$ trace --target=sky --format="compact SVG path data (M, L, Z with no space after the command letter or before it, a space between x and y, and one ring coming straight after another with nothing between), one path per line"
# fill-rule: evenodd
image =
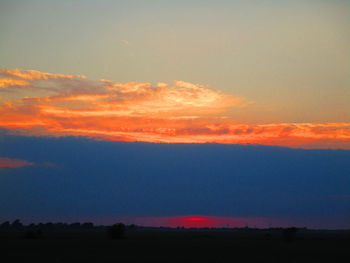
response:
M349 204L350 200L350 150L310 150L271 146L251 145L205 144L175 144L132 142L114 142L77 137L35 137L3 134L0 155L9 158L0 160L0 221L11 220L21 218L24 223L43 221L91 221L102 224L110 224L120 221L142 225L191 226L195 223L199 226L265 227L293 226L315 228L349 228L350 218ZM185 220L188 218L199 218L204 220Z
M133 179L125 182L125 196L112 196L127 201L127 196L134 196L135 174L143 173L151 178L156 166L165 169L167 159L156 163L147 159L155 144L165 148L168 155L180 147L187 159L196 162L199 147L209 155L218 148L223 152L205 160L204 168L222 159L225 168L214 174L205 174L206 168L196 170L208 182L218 177L241 193L241 206L256 207L257 195L247 189L252 198L249 202L243 198L244 186L238 188L236 179L223 176L235 168L230 165L242 149L250 153L246 156L259 172L241 167L237 174L245 174L247 183L258 184L261 189L271 182L276 194L284 183L275 177L273 167L280 171L289 169L289 163L303 157L309 162L290 172L285 180L298 180L293 191L302 192L318 212L306 214L300 210L286 215L270 197L271 212L267 212L251 213L247 210L231 210L224 206L219 210L193 209L199 202L190 209L174 209L189 201L190 195L173 204L173 209L163 211L154 199L148 199L156 204L149 214L139 210L140 221L167 224L183 223L182 218L190 218L188 223L229 224L245 224L259 221L281 223L312 224L310 220L320 214L320 209L326 211L339 202L336 219L327 218L325 213L315 227L350 227L341 221L349 218L349 193L341 188L348 182L349 167L343 160L350 152L350 2L341 0L329 1L262 1L190 0L108 1L0 0L0 180L2 189L16 189L19 184L34 202L42 202L32 183L40 178L42 187L50 184L45 177L52 173L63 183L80 189L78 183L87 172L94 186L100 175L99 169L92 167L94 154L79 161L71 154L81 144L88 148L96 145L106 160L96 165L107 173L121 165L125 166L113 182L117 185L130 172ZM227 202L223 196L215 198L205 191L221 191L225 184L219 184L199 190L201 186L185 178L192 172L178 168L183 161L178 155L171 169L166 169L169 174L178 174L178 181L169 179L180 196L179 185L184 184L209 202ZM135 220L140 203L134 204L134 210L119 210L109 213L107 208L100 214L95 210L74 213L64 206L70 193L60 192L62 199L52 207L60 207L62 213L53 216L89 216L99 221L104 216L118 215L126 220ZM40 218L38 207L24 211L23 204L19 205L22 195L19 191L14 202L7 201L0 205L7 217ZM147 160L154 165L132 172L134 163L126 160L116 162L107 152L115 146L115 155L135 148L138 153L129 157L137 163ZM261 156L278 157L279 151L286 151L282 162L259 167ZM36 157L36 150L52 144L57 145L44 156ZM337 168L318 179L324 163ZM305 193L311 189L311 182L322 186L312 198ZM323 187L327 188L330 178L335 181L331 193L325 193ZM55 160L61 152L68 152L66 160ZM28 152L21 144L29 140L32 152ZM24 178L32 176L33 171L41 175L33 181ZM256 156L254 145L259 145L262 155ZM210 217L210 220L196 220L200 215ZM43 209L43 218L49 218L50 213ZM164 178L158 177L155 183L162 185ZM81 149L76 155L87 155ZM150 221L151 216L158 216L157 220ZM160 152L153 158L162 159ZM168 198L162 191L159 197Z

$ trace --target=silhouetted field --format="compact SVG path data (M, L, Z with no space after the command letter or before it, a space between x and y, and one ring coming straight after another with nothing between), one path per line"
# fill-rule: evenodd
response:
M123 231L116 227L114 234L110 227L99 227L76 225L62 225L58 227L41 225L41 226L10 228L0 230L1 262L350 262L350 231L335 231L298 229L290 238L287 229L186 229L127 227Z

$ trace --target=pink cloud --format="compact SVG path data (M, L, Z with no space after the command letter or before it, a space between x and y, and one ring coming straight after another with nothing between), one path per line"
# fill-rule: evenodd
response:
M8 158L0 157L0 168L5 168L3 167L12 168L17 168L25 166L30 166L35 164L26 160L18 159Z

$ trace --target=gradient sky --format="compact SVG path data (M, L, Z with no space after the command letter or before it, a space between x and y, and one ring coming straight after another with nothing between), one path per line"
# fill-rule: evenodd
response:
M90 145L96 140L120 147L116 141L138 142L172 143L170 147L179 147L176 143L189 143L189 149L196 143L213 143L228 144L237 155L236 144L260 144L268 156L270 146L279 146L297 149L292 155L285 154L284 167L277 168L287 170L288 162L305 155L310 163L287 176L300 178L312 176L306 190L300 184L293 186L301 191L309 191L310 182L316 183L318 170L312 170L308 165L312 164L321 169L329 154L337 165L335 173L338 177L331 194L325 194L321 188L315 195L328 196L325 212L334 205L334 200L341 200L336 220L342 220L349 215L344 212L345 203L349 201L347 192L335 192L346 182L348 167L343 161L350 148L350 1L330 1L262 1L190 0L108 1L0 0L0 176L4 175L6 188L13 189L20 182L8 180L13 174L41 170L43 174L84 169L85 164L55 160L56 152L72 151L81 140ZM249 213L250 209L235 214L235 210L225 210L175 209L181 202L162 214L157 206L151 214L139 213L145 217L155 215L197 216L202 213L208 216L240 217L240 223L263 217L284 217L285 222L291 214L283 214L276 204L269 213ZM66 139L71 142L71 149L57 147L44 158L36 159L35 154L26 154L20 143L7 144L7 140L21 140L38 138L37 147L45 147L47 140ZM5 214L14 217L21 207L9 202L0 207L5 210L12 206L19 208ZM245 171L251 183L258 181L265 185L254 171ZM319 203L317 213L305 214L296 212L296 216L316 217L324 207ZM319 225L336 227L336 223L324 219ZM259 174L274 173L271 167L263 167ZM217 144L204 144L209 155ZM255 164L260 157L252 154L249 160ZM224 181L231 186L236 181L225 177ZM129 212L121 209L114 212L126 216ZM330 173L320 185L326 188ZM125 196L134 195L132 186L124 184L131 189ZM317 205L318 197L305 208ZM90 168L94 176L98 176L100 171ZM153 168L148 167L144 173L152 174ZM107 154L103 153L108 162L114 161ZM275 184L276 196L281 184ZM115 169L113 165L104 163L109 169ZM214 161L221 154L205 161ZM222 185L218 184L214 192L219 191ZM33 191L31 183L28 187L26 191ZM188 155L189 160L195 160L195 156ZM243 198L242 205L250 203ZM319 153L324 156L314 160ZM246 145L248 153L253 149ZM278 180L272 175L270 181ZM246 215L251 219L241 220ZM151 150L146 147L145 155ZM229 166L223 173L229 173Z
M162 144L135 142L112 142L70 137L62 137L58 138L9 135L2 133L1 140L0 156L8 156L7 160L0 160L0 221L19 218L26 222L37 221L94 221L100 223L112 223L119 220L141 224L181 226L193 224L215 226L255 226L263 227L274 226L305 226L315 228L350 228L350 161L350 150L307 150L270 146L207 144ZM214 219L206 221L194 221L178 220L194 216Z
M1 1L0 16L1 39L0 44L0 55L1 67L8 68L33 69L45 72L84 75L94 79L108 79L118 83L134 81L155 83L179 80L206 85L213 89L244 97L255 102L251 107L232 113L237 120L247 122L350 122L349 90L350 82L350 31L350 5L349 1L170 1L52 1L15 1Z

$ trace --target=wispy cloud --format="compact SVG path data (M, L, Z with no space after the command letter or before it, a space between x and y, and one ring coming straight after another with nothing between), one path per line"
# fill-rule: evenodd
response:
M58 74L42 72L35 70L30 70L10 69L1 69L0 71L0 75L11 77L16 77L27 80L46 79L68 79L81 78L85 78L85 76L81 75L70 75Z
M48 135L53 136L74 135L85 136L108 140L184 143L203 143L207 142L220 143L244 144L248 143L311 148L350 148L350 123L280 123L244 124L238 123L227 114L229 109L249 106L251 102L244 98L209 89L207 86L181 81L175 81L171 84L159 83L154 86L147 82L116 83L109 80L94 81L81 76L44 73L37 71L1 70L0 73L7 78L12 77L19 81L29 82L27 86L23 82L22 89L27 87L33 90L33 95L5 101L0 105L0 126L9 130L16 130L28 135ZM46 89L51 91L51 95L40 95L35 89L42 91ZM2 89L12 89L11 85L7 85Z
M26 160L18 159L8 158L0 157L0 168L6 168L4 167L11 168L17 168L25 166L30 166L35 164Z
M0 81L0 88L2 88L14 86L27 86L30 84L27 81L18 79L5 78L1 78Z
M125 45L129 45L131 43L127 40L124 39L119 42Z
M27 166L40 166L53 167L58 166L54 163L50 162L32 162L27 160L12 158L4 157L0 157L0 168L17 168Z

